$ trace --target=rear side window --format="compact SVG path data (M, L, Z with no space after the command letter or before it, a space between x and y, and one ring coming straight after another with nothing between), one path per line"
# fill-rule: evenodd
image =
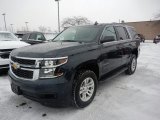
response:
M129 36L129 35L125 27L119 26L117 26L115 27L117 31L119 36L119 40L123 40L130 39Z
M130 34L133 39L137 37L138 35L135 29L131 27L128 27L128 29L130 33Z

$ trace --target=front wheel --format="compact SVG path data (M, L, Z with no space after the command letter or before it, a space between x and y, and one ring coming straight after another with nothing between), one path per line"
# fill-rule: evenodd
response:
M126 74L130 75L134 74L135 71L137 66L137 59L136 55L132 55L130 63L128 65L128 69L124 72L126 72Z
M94 72L89 70L85 70L81 71L77 74L75 84L73 86L73 102L75 106L79 108L83 108L89 105L93 100L95 96L97 88L97 78Z

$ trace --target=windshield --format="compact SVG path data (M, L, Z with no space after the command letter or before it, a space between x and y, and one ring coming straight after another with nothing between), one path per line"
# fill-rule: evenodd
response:
M69 28L64 31L54 39L54 41L69 42L89 42L95 40L95 39L97 36L100 29L100 27L94 26L88 26L84 27L85 26L81 27L73 27Z
M0 41L12 41L17 40L17 38L14 34L10 33L0 33Z

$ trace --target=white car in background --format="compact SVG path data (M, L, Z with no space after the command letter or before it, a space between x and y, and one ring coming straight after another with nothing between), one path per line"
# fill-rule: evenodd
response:
M9 68L9 58L10 52L14 49L26 46L30 45L26 43L19 40L13 33L8 32L4 31L6 32L1 32L0 30L0 70L5 68Z

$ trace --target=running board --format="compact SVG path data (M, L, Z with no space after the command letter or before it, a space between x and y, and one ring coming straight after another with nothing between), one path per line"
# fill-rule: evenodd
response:
M116 77L128 69L127 67L123 67L123 68L116 70L113 71L108 73L102 77L99 81L103 81L112 79Z

